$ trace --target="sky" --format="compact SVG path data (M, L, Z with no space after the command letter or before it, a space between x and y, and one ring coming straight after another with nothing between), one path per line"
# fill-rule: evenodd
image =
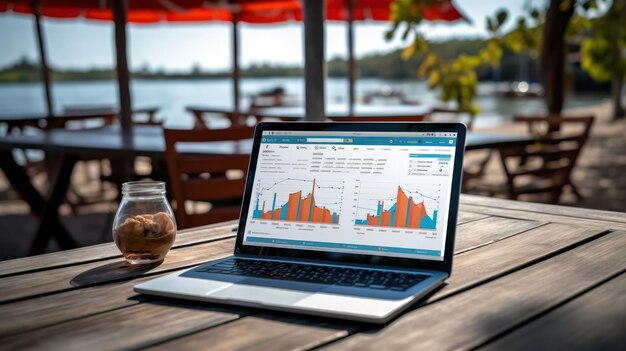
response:
M187 71L196 65L202 69L216 71L229 69L231 65L231 26L227 23L183 24L160 23L147 25L130 24L128 28L129 62L131 69L136 70L145 67L170 71ZM113 27L112 22L90 21L79 19L62 20L56 19L44 19L42 23L49 64L55 69L66 68L113 67L114 58ZM240 62L244 68L253 63L303 65L303 31L300 22L271 25L240 25ZM479 0L453 0L454 5L472 22L445 23L437 24L428 23L420 25L420 30L428 39L441 40L452 38L471 38L486 37L485 18L492 15L500 8L508 9L511 19L521 15L526 4L544 4L543 0L512 0L496 5L489 1ZM0 14L0 67L6 67L24 56L33 61L38 61L33 16L10 13ZM402 47L408 44L397 38L387 43L383 37L384 32L390 27L388 23L360 22L355 25L355 52L357 57L379 52L386 52ZM346 24L339 22L329 22L326 26L326 57L330 59L338 56L346 58Z

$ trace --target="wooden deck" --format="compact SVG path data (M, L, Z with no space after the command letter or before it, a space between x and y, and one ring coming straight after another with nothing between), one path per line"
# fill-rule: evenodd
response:
M244 349L267 350L303 349L359 350L422 349L625 349L626 293L626 214L518 202L471 196L462 196L453 273L447 284L386 325L380 326L252 309L153 297L133 293L133 285L157 276L232 254L236 224L232 222L179 232L175 246L162 265L140 268L127 266L112 243L0 263L0 349L92 350L105 349Z

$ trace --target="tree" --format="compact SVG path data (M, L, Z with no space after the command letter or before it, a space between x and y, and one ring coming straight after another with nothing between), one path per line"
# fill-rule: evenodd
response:
M540 62L541 78L545 94L545 100L547 105L548 113L553 114L557 114L561 112L563 106L564 94L565 58L565 36L569 22L574 12L574 4L575 0L551 0L545 18L541 47Z
M626 74L626 0L551 0L546 8L528 8L528 14L518 17L515 28L504 35L499 30L508 17L506 10L499 10L495 16L487 19L487 27L491 36L477 55L460 55L455 59L444 60L435 54L416 28L423 19L417 9L446 0L396 0L391 7L393 25L386 38L391 38L404 24L403 39L413 36L413 42L403 50L404 59L422 54L425 58L417 74L428 77L429 87L442 90L441 98L445 101L456 101L460 110L476 112L478 108L473 102L477 86L475 70L484 65L497 65L505 47L516 53L526 52L539 55L541 74L547 110L551 114L559 114L563 107L566 71L566 44L573 43L581 45L582 67L596 81L613 81L612 93L615 119L624 116L624 109L621 103L623 86ZM600 14L599 7L608 8Z
M548 113L560 113L563 107L564 93L565 63L566 43L575 44L581 47L582 68L596 81L613 81L612 94L614 106L614 118L624 117L624 109L621 102L623 85L626 74L626 16L626 0L551 0L547 10L542 12L538 9L531 10L531 17L539 20L535 26L527 27L521 17L517 26L508 36L508 47L517 52L527 48L533 50L540 46L541 71ZM600 7L606 8L601 14ZM523 38L530 40L516 40ZM542 18L546 18L542 24Z
M396 0L391 6L391 18L393 26L386 34L386 38L391 39L403 27L401 36L403 40L412 39L410 43L403 51L401 56L406 61L416 55L420 55L424 58L417 72L419 76L427 78L429 88L441 90L440 99L445 102L452 101L456 102L458 111L475 114L479 112L479 107L474 101L476 95L478 82L476 70L485 65L498 65L502 54L502 49L498 43L501 25L506 21L507 13L501 10L494 18L488 20L488 28L492 36L478 52L472 55L463 53L452 59L444 59L434 51L417 28L424 19L420 10L436 4L443 4L447 0Z
M626 0L614 0L606 12L601 16L583 24L590 29L591 35L583 40L581 45L582 65L583 69L588 72L595 81L612 81L613 119L624 118L625 112L622 103L622 93L626 71Z

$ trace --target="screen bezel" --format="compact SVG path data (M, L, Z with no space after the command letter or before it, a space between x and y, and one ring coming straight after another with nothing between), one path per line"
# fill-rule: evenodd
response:
M466 126L462 123L438 123L420 122L416 123L390 122L363 122L359 123L351 122L261 122L256 127L246 182L244 199L242 204L234 254L239 255L246 255L283 258L294 258L357 264L436 270L451 273L459 203L463 159L466 137ZM444 256L442 261L422 259L381 256L351 253L331 252L248 245L243 244L246 223L250 206L255 175L262 134L265 131L306 131L335 132L339 131L352 132L457 132L457 139L448 217Z

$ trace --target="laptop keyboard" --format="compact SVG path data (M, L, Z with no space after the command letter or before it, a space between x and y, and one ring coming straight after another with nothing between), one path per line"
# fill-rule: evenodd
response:
M255 260L229 259L210 266L201 267L195 271L201 272L245 276L250 277L292 281L374 289L401 291L406 290L429 277L428 275L379 271L354 268L333 267L282 262Z

